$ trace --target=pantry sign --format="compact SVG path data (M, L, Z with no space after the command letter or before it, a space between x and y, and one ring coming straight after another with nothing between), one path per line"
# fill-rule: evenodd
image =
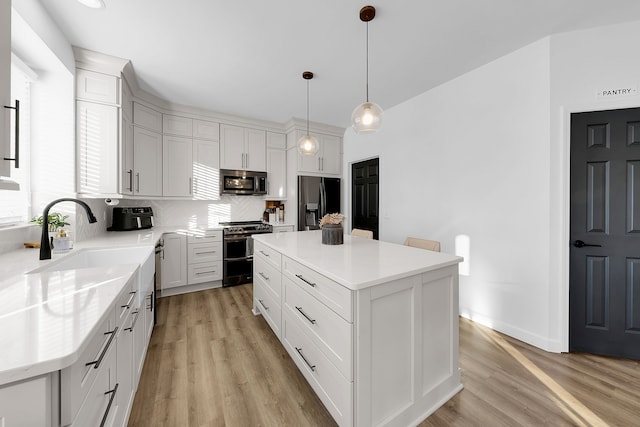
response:
M599 89L596 93L596 98L601 100L606 99L613 99L629 97L638 95L638 90L636 85L625 85L627 86L608 87L610 88Z

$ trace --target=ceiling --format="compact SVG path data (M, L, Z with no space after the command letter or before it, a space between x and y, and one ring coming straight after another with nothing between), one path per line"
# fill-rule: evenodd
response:
M90 9L72 0L41 1L72 45L131 60L140 88L168 101L241 116L283 123L292 117L306 118L306 81L300 76L304 70L314 71L316 77L310 81L310 120L345 127L349 126L352 109L365 99L365 68L366 24L359 20L359 9L370 3L377 8L376 18L369 24L370 56L370 99L387 109L490 61L550 34L629 21L640 20L640 2L633 0L378 0L372 3L352 0L104 0L107 8L99 10Z

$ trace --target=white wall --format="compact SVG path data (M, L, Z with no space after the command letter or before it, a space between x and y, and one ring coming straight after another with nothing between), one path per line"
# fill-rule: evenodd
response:
M562 350L566 351L568 347L568 304L569 286L568 282L569 226L569 137L570 113L575 112L635 107L640 107L640 96L605 99L596 97L596 91L623 86L640 87L640 57L637 53L637 42L640 38L640 21L574 32L553 36L551 40L551 139L550 177L551 245L549 252L550 281L554 290L549 296L551 336L560 335L563 343Z
M640 36L640 21L553 36L532 44L386 111L382 131L374 135L362 136L346 131L344 147L345 171L350 171L351 163L376 156L380 157L380 239L400 243L408 235L441 240L445 252L456 253L455 238L465 234L470 238L469 275L462 275L460 282L460 310L462 314L510 335L550 351L568 350L569 124L571 112L640 106L640 96L607 100L596 98L597 89L630 85L637 89L640 82L640 56L635 54ZM344 200L348 212L351 200Z
M549 78L549 41L548 37L386 111L382 131L373 135L355 135L350 129L346 132L344 145L345 171L351 171L351 163L376 156L380 157L380 239L400 243L408 236L440 240L443 252L456 253L456 236L467 235L470 241L469 274L460 278L460 311L466 316L545 348L550 347L548 302L549 286L549 268L547 255L549 246ZM352 201L346 199L347 215Z

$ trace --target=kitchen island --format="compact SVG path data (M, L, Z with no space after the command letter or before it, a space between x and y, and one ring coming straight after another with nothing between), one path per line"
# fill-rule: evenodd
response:
M342 245L321 245L321 231L254 235L254 314L262 314L307 380L340 426L416 425L462 389L458 365L458 264L463 259L456 256L346 235Z

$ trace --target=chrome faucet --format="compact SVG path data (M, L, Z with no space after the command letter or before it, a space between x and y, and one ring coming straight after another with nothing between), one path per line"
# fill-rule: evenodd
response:
M96 223L97 221L90 208L86 203L80 200L72 198L62 198L53 201L44 208L42 219L42 229L40 251L39 259L42 260L51 259L51 249L48 230L48 215L51 208L58 203L68 201L77 203L85 209L89 223Z

